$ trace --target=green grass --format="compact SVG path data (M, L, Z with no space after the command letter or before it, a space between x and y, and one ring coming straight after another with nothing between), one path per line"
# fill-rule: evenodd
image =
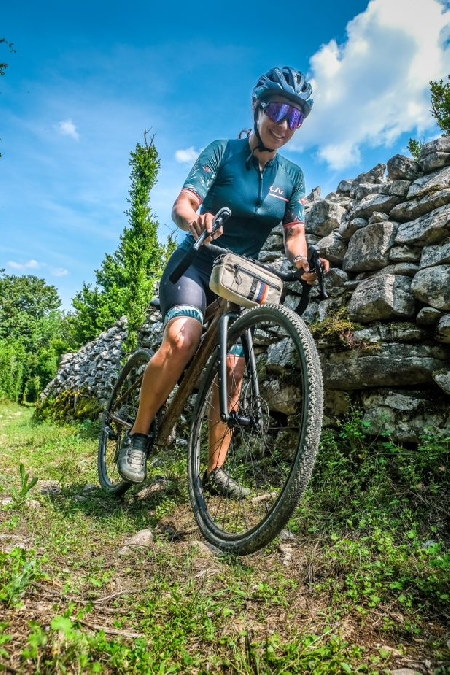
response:
M289 524L290 538L275 541L265 550L242 559L215 555L202 543L188 504L184 451L170 449L158 458L148 482L160 487L145 494L136 488L121 502L105 496L96 484L97 427L93 424L65 425L32 422L32 409L2 404L0 416L0 672L140 674L165 673L295 674L388 673L390 669L409 666L442 675L450 673L449 624L449 440L427 436L420 448L399 448L387 439L372 439L356 414L333 433L326 431L311 487ZM145 528L153 530L154 544L146 548L124 548L128 537Z

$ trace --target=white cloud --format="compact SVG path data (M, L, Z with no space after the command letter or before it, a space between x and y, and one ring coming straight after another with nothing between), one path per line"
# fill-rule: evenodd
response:
M433 133L436 123L430 112L430 80L445 79L450 71L450 6L437 0L371 0L365 12L358 15L347 25L348 40L340 46L333 40L323 46L311 59L315 103L312 114L294 142L304 145L318 145L318 154L332 169L339 170L352 165L359 159L361 146L390 146L404 133L411 133L412 137L423 136L425 132Z
M24 263L20 263L15 261L7 261L7 267L13 270L24 272L30 270L36 270L40 269L42 265L34 259L32 259Z
M6 263L7 268L15 272L26 273L33 271L46 270L50 276L59 277L67 276L69 273L67 269L59 267L54 267L50 266L46 263L41 263L33 259L23 263L11 260Z
M50 268L51 275L52 275L56 277L61 277L66 276L69 274L67 269L62 268Z
M192 146L184 150L176 150L175 155L176 161L180 163L188 163L192 164L197 158L200 152L200 151L195 150L193 146Z
M68 136L76 140L79 140L79 134L75 125L71 119L65 119L67 120L60 121L57 126L58 132L63 136Z

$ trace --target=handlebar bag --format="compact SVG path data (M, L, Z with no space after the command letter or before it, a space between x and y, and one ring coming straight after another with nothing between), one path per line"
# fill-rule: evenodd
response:
M283 288L283 282L274 274L253 260L229 252L218 257L214 263L210 279L210 289L219 296L244 307L253 307L264 304L279 304Z

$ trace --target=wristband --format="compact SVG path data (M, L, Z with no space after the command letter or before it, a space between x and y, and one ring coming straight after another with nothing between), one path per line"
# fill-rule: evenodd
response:
M306 256L300 255L296 255L292 260L292 261L295 265L296 263L301 261L304 263L308 264L308 259Z

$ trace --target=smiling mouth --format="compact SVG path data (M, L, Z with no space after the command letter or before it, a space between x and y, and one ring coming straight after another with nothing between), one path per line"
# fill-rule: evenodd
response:
M270 134L277 140L282 141L280 140L284 140L284 136L280 135L278 135L274 132L271 130L269 130Z

